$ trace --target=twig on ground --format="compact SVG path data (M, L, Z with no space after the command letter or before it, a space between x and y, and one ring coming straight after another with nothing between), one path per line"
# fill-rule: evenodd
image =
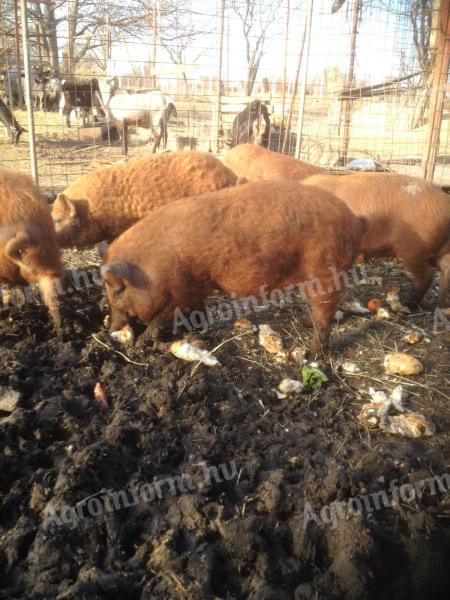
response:
M247 331L240 334L234 336L223 341L206 354L204 358L199 361L193 368L190 373L190 377L192 377L198 368L200 364L202 364L206 358L212 354L217 350L227 343L235 339L237 339L249 334L253 332L251 331Z
M92 336L97 342L98 343L107 349L119 355L125 359L128 363L134 364L140 366L149 366L145 363L141 363L134 361L130 359L123 353L114 349L103 342L94 334L92 334Z

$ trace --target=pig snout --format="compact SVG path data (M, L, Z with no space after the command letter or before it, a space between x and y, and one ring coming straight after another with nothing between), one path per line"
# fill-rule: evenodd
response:
M120 331L124 326L128 324L128 311L122 306L126 301L124 294L128 285L131 274L131 269L129 264L123 261L116 261L102 265L101 270L102 280L106 290L110 307L110 321L109 332Z
M37 282L41 291L42 298L48 309L57 330L61 327L61 319L59 310L58 295L60 288L60 280L63 274L58 247L45 240L41 246L36 239L36 234L31 235L27 229L16 231L16 235L9 240L5 247L5 254L7 258L18 266L21 276L25 282L30 283Z

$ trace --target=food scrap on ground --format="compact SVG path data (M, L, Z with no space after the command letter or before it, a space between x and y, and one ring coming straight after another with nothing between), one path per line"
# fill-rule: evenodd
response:
M283 394L296 394L302 392L304 388L303 384L300 381L291 379L284 379L279 383L278 390Z
M424 416L418 413L413 412L409 412L401 415L391 416L381 416L379 424L379 428L385 432L400 435L404 437L414 438L427 437L432 436L435 432L434 424Z
M268 353L273 354L279 354L284 352L284 347L283 342L280 335L273 330L269 325L265 324L261 324L259 327L259 343Z
M424 338L423 334L417 331L413 331L403 336L402 340L407 343L411 345L417 344L418 343L424 339Z
M197 361L211 367L220 366L218 359L210 352L194 345L186 341L178 341L173 343L170 347L171 352L177 357L187 361L191 361L193 362Z
M135 337L133 330L130 325L125 325L122 329L110 333L111 337L117 340L124 345L130 345L134 344Z
M424 369L422 363L417 358L405 353L390 353L385 356L384 361L384 365L386 373L408 376L417 375L422 373Z

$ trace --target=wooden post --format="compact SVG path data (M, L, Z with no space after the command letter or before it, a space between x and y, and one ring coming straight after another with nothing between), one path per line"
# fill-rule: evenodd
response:
M280 128L280 136L277 151L280 152L281 143L283 135L285 116L286 89L287 69L287 62L288 42L289 28L290 6L290 0L286 0L286 4L285 8L286 12L285 17L285 30L284 51L283 74L283 79L282 86L283 84L282 95L282 114Z
M217 153L221 150L219 140L221 139L222 129L222 117L221 113L222 91L222 72L223 54L224 32L224 22L225 4L225 0L221 0L220 15L219 49L219 56L218 79L217 85L218 85L217 95L216 116L216 121L213 122L216 129L216 140L215 149Z
M156 0L154 0L153 4L152 23L153 30L152 33L152 75L151 84L153 88L156 88L156 77L155 70L156 66L157 40L157 4Z
M39 68L42 72L43 68L43 64L42 43L42 38L41 31L42 31L40 23L35 23L36 42L38 53L38 62Z
M442 0L437 3L435 10L439 11L435 33L437 37L436 52L433 70L432 86L428 116L428 127L424 153L422 161L423 177L429 181L433 180L436 161L439 149L441 122L442 124L443 109L445 94L445 87L447 83L450 60L450 13L449 2L446 0Z
M290 101L290 107L287 122L286 129L283 142L282 153L289 151L290 155L289 141L295 101L298 86L300 71L302 60L306 34L307 25L307 21L305 19L300 45L297 66L294 85Z
M23 92L22 83L20 47L20 35L18 15L18 4L17 0L14 0L14 28L15 48L16 62L17 76L18 74L17 81L18 93L19 97L18 106L20 109L24 109L24 96Z
M111 58L111 36L110 29L109 14L106 14L105 19L105 46L106 64L109 66Z
M227 82L228 88L230 85L230 18L228 14L227 21L227 67L226 72Z
M304 66L299 87L299 102L298 113L297 134L295 156L298 160L300 158L301 142L303 127L304 108L305 104L306 88L308 72L309 50L310 46L313 11L313 0L309 0L308 5L308 10L306 20L305 38L306 50L304 57Z
M67 1L67 12L68 32L67 55L67 79L72 80L73 78L73 74L74 44L75 42L74 37L74 29L73 31L74 24L73 20L74 16L73 13L73 9L71 0Z
M346 89L353 87L354 67L356 52L356 45L358 20L361 8L361 0L355 0L353 14L352 23L351 44L347 79L345 85ZM344 124L342 145L339 158L338 160L340 164L345 165L347 161L348 149L349 144L352 100L346 100L343 104Z
M22 43L25 77L25 91L28 122L28 133L30 152L30 159L32 176L36 184L38 184L38 176L35 139L33 106L32 101L31 76L31 71L28 41L27 0L20 0L21 2Z

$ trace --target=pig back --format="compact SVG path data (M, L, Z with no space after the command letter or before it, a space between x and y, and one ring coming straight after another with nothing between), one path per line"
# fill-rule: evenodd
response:
M244 177L249 181L253 181L277 179L295 181L300 181L307 177L317 174L325 173L324 169L303 161L275 152L254 144L243 144L235 147L226 154L223 160L224 164L234 171L238 177Z
M399 256L417 253L432 256L436 254L449 237L450 225L450 197L432 184L419 178L391 173L357 173L343 176L316 175L306 179L303 184L332 193L341 200L357 215L365 217L368 223L368 229L362 240L361 249L368 255L388 250Z
M170 278L174 270L179 269L190 272L195 279L209 279L216 283L235 280L235 288L241 293L250 292L255 281L285 282L294 277L307 277L322 263L328 267L332 264L338 269L348 265L355 253L362 230L361 221L341 202L327 193L292 182L265 181L243 185L181 200L154 211L125 232L112 244L108 253L108 260L120 259L138 265L143 271Z
M154 155L150 155L90 172L74 181L64 191L64 195L73 200L85 202L88 206L90 217L106 224L127 215L135 220L144 216L156 208L170 201L231 186L236 183L236 175L215 157L207 153L195 151L191 152L178 151Z

